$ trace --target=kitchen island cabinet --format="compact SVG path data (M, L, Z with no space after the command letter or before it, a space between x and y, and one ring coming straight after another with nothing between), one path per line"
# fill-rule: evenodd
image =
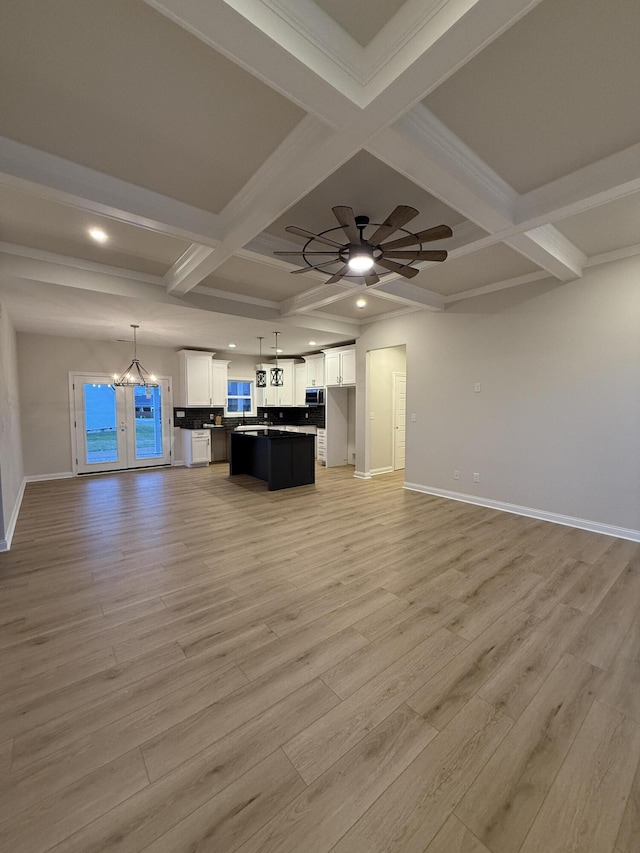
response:
M230 475L247 474L267 482L270 491L315 483L314 435L270 429L255 429L230 432Z

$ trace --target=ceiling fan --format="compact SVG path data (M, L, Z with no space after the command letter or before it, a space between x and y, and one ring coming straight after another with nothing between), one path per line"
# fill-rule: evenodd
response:
M291 272L296 275L314 269L330 274L326 283L335 283L344 278L362 278L368 286L379 282L380 276L393 272L410 279L419 273L419 269L409 265L416 261L443 262L447 257L447 250L423 250L424 243L451 237L453 233L448 225L440 225L415 233L406 230L403 226L418 215L418 211L410 206L398 205L383 223L371 223L368 216L355 216L352 207L338 206L331 208L340 226L316 234L295 226L287 226L285 231L307 239L303 248L300 252L276 251L276 255L301 255L306 265ZM388 242L382 242L400 230L406 235ZM337 231L343 231L347 238L347 242L340 241L341 234L330 236ZM316 247L330 246L331 250ZM321 256L327 256L327 260L321 260ZM377 272L376 267L383 269Z

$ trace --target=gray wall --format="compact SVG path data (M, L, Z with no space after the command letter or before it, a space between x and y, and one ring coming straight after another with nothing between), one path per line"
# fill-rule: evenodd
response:
M18 337L18 362L21 392L21 409L25 476L67 473L72 471L69 387L68 372L94 372L111 374L124 370L132 356L132 344L20 333ZM138 356L142 363L150 372L163 377L168 376L178 380L179 374L178 356L174 349L138 346ZM178 441L176 448L181 459L181 447ZM175 400L177 387L171 388Z
M70 473L72 468L68 373L73 372L94 372L112 374L125 368L132 357L132 344L20 333L17 337L20 384L25 476L34 476ZM172 391L174 404L178 400L181 379L178 354L176 348L138 346L138 355L143 365L156 375L173 379ZM255 370L256 357L221 353L216 357L229 361L229 377L234 378L252 378ZM174 461L182 461L181 431L175 430Z
M4 550L6 546L5 538L13 531L9 528L15 521L14 517L24 478L21 433L16 335L12 324L6 312L0 303L0 550Z
M636 257L588 269L581 280L565 284L546 281L460 303L456 309L441 313L420 312L367 327L357 343L359 380L358 423L358 469L370 465L365 449L367 403L363 379L367 350L407 344L407 482L640 531L640 258ZM472 483L472 472L480 472L481 483ZM461 481L453 481L453 469L461 470ZM474 393L474 382L482 382L482 392Z

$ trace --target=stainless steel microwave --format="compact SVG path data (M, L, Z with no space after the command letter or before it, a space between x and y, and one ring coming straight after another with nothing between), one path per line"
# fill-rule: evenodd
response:
M308 405L324 405L325 401L325 388L307 388L305 395L305 403Z

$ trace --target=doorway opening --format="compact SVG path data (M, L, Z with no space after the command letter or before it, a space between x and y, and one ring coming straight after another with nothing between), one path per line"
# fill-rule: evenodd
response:
M70 374L71 428L73 458L75 462L74 472L80 474L97 473L171 464L172 409L169 379L158 379L158 387L133 386L116 388L107 374Z
M406 345L400 345L368 351L367 358L366 442L367 445L368 474L372 476L403 470L405 466L406 402L407 379L406 374Z

